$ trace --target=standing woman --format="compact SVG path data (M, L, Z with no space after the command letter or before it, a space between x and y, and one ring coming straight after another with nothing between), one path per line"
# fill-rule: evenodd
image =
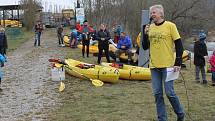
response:
M182 62L182 58L183 48L180 35L175 24L171 22L164 19L164 10L162 5L155 5L150 7L150 16L152 19L154 23L150 25L145 27L143 33L143 49L145 50L149 48L150 50L150 67L152 78L152 86L153 92L155 99L156 107L157 111L158 121L167 121L167 113L163 95L163 86L164 84L165 93L173 108L173 109L177 116L177 121L183 121L185 116L185 113L177 95L176 94L174 90L174 80L166 80L167 74L167 68L173 68L175 72L180 70L180 69ZM176 52L176 59L174 59L174 49Z
M103 50L105 51L105 55L108 63L110 63L109 50L109 44L108 40L111 38L110 35L109 31L107 30L105 24L101 24L100 27L100 29L97 34L98 46L99 50L98 59L97 63L99 64L101 63L101 59L103 51Z

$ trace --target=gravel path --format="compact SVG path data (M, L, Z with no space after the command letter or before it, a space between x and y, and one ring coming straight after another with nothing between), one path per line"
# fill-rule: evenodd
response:
M66 53L64 51L69 49L67 48L58 47L57 40L54 30L47 30L42 35L42 41L40 47L33 47L33 39L26 42L20 47L16 50L8 55L8 61L3 69L4 71L4 78L2 83L2 87L3 91L0 94L0 121L17 121L15 120L22 121L37 121L48 120L48 113L54 110L60 105L58 97L59 93L57 90L59 83L51 81L50 70L50 64L48 61L49 58L55 58L64 57Z

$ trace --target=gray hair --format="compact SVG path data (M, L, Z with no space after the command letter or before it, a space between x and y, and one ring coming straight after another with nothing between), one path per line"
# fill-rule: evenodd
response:
M164 9L162 5L154 5L150 7L150 11L151 13L152 9L156 9L157 10L161 13L161 17L164 18Z

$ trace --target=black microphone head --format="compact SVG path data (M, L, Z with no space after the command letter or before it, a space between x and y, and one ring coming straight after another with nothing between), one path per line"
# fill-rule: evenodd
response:
M151 23L153 19L154 18L150 17L149 24L151 24Z

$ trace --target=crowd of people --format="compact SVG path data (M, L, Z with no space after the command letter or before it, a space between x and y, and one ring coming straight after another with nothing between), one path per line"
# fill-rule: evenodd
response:
M128 64L131 64L131 58L132 52L131 54L132 45L132 41L131 39L122 28L121 25L117 25L116 28L113 28L113 36L114 37L111 37L111 32L107 29L107 25L104 23L100 24L99 29L96 30L96 27L90 26L87 20L85 20L81 26L80 21L79 21L74 25L76 26L71 26L71 30L69 40L69 47L73 48L77 48L78 43L79 44L82 44L82 58L89 57L89 49L90 43L91 41L98 42L98 58L97 63L101 65L101 61L103 54L106 56L107 62L111 62L110 59L111 56L116 62L120 62L120 60L119 58L121 53L126 53L127 56L128 54ZM57 28L57 34L59 46L65 46L63 39L63 26L61 25L60 24ZM115 53L114 54L115 56L109 54L109 46L110 42L108 41L112 38L114 43L117 44L116 49L117 49Z

